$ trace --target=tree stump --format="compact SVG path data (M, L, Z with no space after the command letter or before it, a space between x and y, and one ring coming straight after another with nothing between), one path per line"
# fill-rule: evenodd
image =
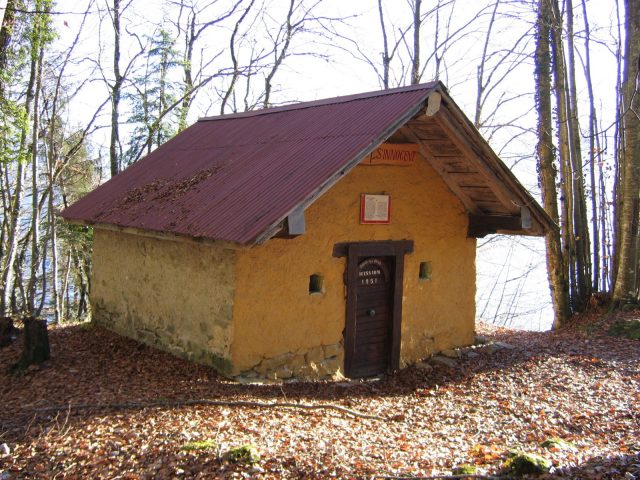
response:
M13 324L13 319L10 317L0 317L0 348L8 346L13 340L13 336L16 330Z
M43 363L50 358L50 350L46 320L38 319L31 317L26 317L23 319L24 327L24 336L23 353L20 362L23 369L30 365Z

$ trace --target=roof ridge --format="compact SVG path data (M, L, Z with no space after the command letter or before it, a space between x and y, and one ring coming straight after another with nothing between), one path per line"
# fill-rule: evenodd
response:
M434 81L425 83L394 88L340 96L329 98L293 103L270 108L266 108L242 112L205 117L198 118L198 122L205 122L238 118L244 118L288 111L349 102L353 101L366 99L378 96L383 96L419 90L425 90L432 89L438 86L444 87L440 81Z

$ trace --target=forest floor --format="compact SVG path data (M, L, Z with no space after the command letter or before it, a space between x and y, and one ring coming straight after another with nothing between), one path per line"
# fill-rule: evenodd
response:
M640 341L607 335L612 322L640 317L639 311L611 315L589 314L559 332L524 332L478 324L478 333L493 341L506 342L514 347L459 360L457 366L412 367L378 380L343 382L286 383L279 385L243 385L223 379L210 369L187 362L103 330L79 325L51 327L50 332L52 359L41 367L32 367L20 376L9 375L6 369L20 357L20 341L0 351L0 480L19 478L370 478L448 475L460 464L476 465L479 474L498 475L510 449L536 453L553 462L552 472L538 478L640 478ZM257 464L232 463L223 452L244 444L254 444L262 457ZM345 410L330 408L314 409L267 405L275 403L335 406L364 414L356 417ZM564 439L545 449L540 443L552 438Z

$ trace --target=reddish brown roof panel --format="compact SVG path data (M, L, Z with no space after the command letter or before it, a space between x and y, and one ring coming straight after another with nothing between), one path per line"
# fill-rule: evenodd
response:
M245 245L252 244L334 177L352 166L418 112L431 92L443 86L437 82L420 85L236 114L202 119L62 212L63 218L94 224L105 224L233 242Z

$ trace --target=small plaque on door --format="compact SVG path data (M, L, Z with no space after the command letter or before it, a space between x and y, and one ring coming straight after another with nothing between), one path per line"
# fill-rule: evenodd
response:
M390 224L390 196L381 194L361 194L360 217L360 224Z

